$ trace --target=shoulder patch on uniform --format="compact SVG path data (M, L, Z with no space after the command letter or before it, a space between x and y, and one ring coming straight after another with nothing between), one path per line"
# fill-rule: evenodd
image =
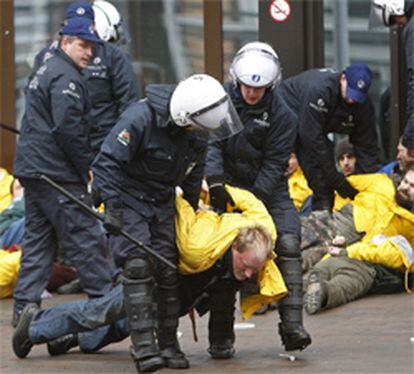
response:
M64 94L72 96L78 99L82 98L81 97L76 91L76 85L75 83L71 81L68 85L68 89L66 89L62 90L62 94Z
M127 146L129 145L130 141L130 133L125 129L124 129L117 135L117 139L122 145Z
M32 90L37 90L39 83L38 77L36 76L30 81L29 86L28 88Z
M316 104L311 102L309 102L309 106L319 112L322 112L327 113L328 111L328 107L327 109L326 104L322 98L319 98Z

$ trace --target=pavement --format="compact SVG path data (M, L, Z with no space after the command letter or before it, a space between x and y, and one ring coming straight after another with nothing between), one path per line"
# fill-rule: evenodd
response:
M236 323L236 356L230 360L212 360L206 351L208 346L207 337L207 318L197 318L198 342L194 342L189 318L185 317L180 320L179 335L181 345L191 363L191 368L182 373L196 373L376 373L414 373L414 294L403 294L373 296L358 300L341 307L312 316L305 316L305 325L313 339L312 345L302 352L295 352L291 357L286 356L277 332L278 314L276 310L261 316L254 316L246 321L242 321L238 312ZM35 345L26 359L17 359L10 348L13 329L10 324L12 307L12 299L0 300L0 374L17 373L126 373L137 373L129 354L129 339L107 347L95 354L82 354L75 348L65 355L51 358L48 354L45 345ZM56 296L43 302L43 307L54 305L82 298L83 295ZM164 369L159 372L165 374L178 372L170 369Z

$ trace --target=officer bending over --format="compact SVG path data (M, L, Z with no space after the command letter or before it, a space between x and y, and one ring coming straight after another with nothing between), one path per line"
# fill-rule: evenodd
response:
M352 199L358 192L347 182L343 174L337 171L333 151L333 143L326 137L330 133L349 134L349 141L353 144L357 160L355 173L365 173L374 172L380 168L377 136L375 126L374 106L368 97L368 92L371 82L372 74L369 68L363 64L352 64L341 73L330 69L319 69L309 70L283 81L280 86L280 93L294 113L298 132L298 138L296 151L299 163L314 194L312 205L312 210L332 210L335 189L343 198L348 197Z
M240 129L241 124L226 93L218 81L207 75L194 75L177 85L149 85L146 89L146 99L131 104L121 116L118 122L106 139L93 165L96 204L105 202L106 218L105 226L110 233L109 246L116 266L122 269L125 298L125 307L131 327L132 352L138 371L152 371L165 365L171 368L188 368L188 362L179 348L176 336L178 320L177 272L162 263L155 263L151 257L124 238L116 235L121 228L172 262L177 264L178 254L175 244L174 216L175 212L175 189L178 184L184 190L184 196L192 206L197 207L207 143L207 136L220 138ZM153 294L157 285L157 299Z
M311 343L311 339L303 325L302 278L300 244L300 222L298 214L288 192L287 179L285 173L295 143L296 133L292 115L278 93L278 85L281 80L281 68L277 55L270 45L258 41L243 46L235 55L230 70L233 80L224 86L227 90L244 125L244 129L233 137L212 143L209 147L206 162L205 174L209 185L212 205L224 212L233 202L224 187L224 182L249 190L264 202L277 227L278 237L276 248L278 266L285 277L289 292L288 296L281 300L279 309L281 320L279 331L286 350L302 350Z

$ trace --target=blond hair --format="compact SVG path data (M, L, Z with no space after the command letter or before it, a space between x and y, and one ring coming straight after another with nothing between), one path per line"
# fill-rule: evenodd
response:
M254 249L257 258L261 261L265 261L266 259L270 259L274 247L271 235L269 231L263 226L259 225L253 225L255 226L242 227L239 231L234 243L238 252L242 253L250 249Z

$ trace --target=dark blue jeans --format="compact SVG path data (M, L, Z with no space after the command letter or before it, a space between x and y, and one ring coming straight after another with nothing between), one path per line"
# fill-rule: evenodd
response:
M122 340L129 335L129 327L127 321L123 303L123 286L119 284L104 296L99 298L81 301L77 301L60 305L40 311L31 323L29 330L29 336L32 342L36 344L45 343L49 342L59 337L70 334L78 333L79 344L82 351L87 352L95 351L110 343Z

